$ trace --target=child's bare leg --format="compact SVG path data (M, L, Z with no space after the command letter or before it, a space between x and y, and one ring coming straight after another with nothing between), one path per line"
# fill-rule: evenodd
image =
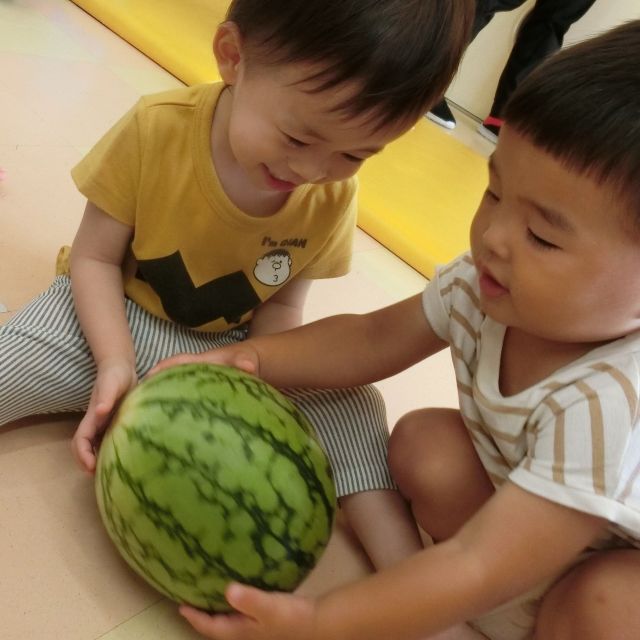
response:
M410 502L417 520L421 527L436 541L447 539L457 531L494 492L494 488L477 454L458 411L450 409L425 409L409 413L400 420L392 432L389 447L389 462L392 474L399 486L401 492Z
M596 554L571 570L553 586L544 598L538 615L535 640L634 640L640 636L640 610L637 605L640 598L640 550L627 550L605 551Z
M406 501L396 490L378 490L351 494L340 499L340 505L350 526L359 539L374 567L378 570L392 565L421 550L423 546L417 526Z
M406 501L397 491L381 490L353 494L340 499L341 507L350 525L354 530L375 568L380 569L390 566L423 549L423 544L417 526ZM435 636L430 636L428 640L483 640L484 636L477 633L465 625L460 625Z
M425 409L409 413L399 421L392 432L389 447L389 462L392 474L402 493L410 502L418 523L435 541L445 540L454 534L493 494L494 488L478 457L458 411L450 409ZM469 640L485 638L465 625L457 626L430 638L430 640Z

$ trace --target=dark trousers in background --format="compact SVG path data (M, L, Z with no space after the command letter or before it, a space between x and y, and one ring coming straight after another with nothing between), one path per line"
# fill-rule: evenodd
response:
M510 55L499 80L490 114L499 118L506 103L518 84L545 58L559 49L562 45L564 36L572 24L578 20L586 13L596 0L538 0L524 19L519 29ZM487 25L496 13L513 10L523 4L527 0L478 0L474 26L473 37Z

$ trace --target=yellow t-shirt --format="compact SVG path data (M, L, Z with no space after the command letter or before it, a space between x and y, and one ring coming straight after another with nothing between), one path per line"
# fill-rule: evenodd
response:
M278 212L270 217L252 217L239 210L226 196L217 177L210 152L210 135L214 112L223 84L207 84L171 91L143 98L103 137L71 173L78 188L90 201L122 223L134 227L131 251L136 266L125 270L125 294L152 314L191 327L209 331L221 331L250 320L253 310L295 277L318 278L341 276L349 270L356 215L357 180L353 179L325 185L305 185L297 188Z

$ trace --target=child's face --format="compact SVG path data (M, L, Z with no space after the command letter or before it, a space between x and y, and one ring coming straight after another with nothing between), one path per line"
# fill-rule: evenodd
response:
M414 122L391 125L378 130L363 116L347 118L341 112L333 112L332 108L358 91L356 85L347 85L317 93L309 93L310 83L295 84L308 77L314 68L303 63L266 67L254 64L248 68L243 67L231 87L231 101L228 130L229 147L235 161L246 175L250 184L261 191L274 192L288 192L303 184L317 184L343 180L355 174L364 160L380 151L389 142L408 129Z
M640 235L632 230L628 208L610 186L599 184L589 177L571 171L552 156L535 146L506 125L502 130L496 150L491 159L489 186L472 223L471 234L472 255L478 269L482 308L492 318L508 326L516 327L531 335L558 342L597 342L620 337L640 328Z

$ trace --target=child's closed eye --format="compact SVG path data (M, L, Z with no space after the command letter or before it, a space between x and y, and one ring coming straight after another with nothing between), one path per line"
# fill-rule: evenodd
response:
M364 162L365 158L361 158L347 153L342 153L343 157L347 160L354 163L360 163Z
M284 134L287 141L291 146L298 148L309 146L309 144L302 141L294 137L287 134Z
M558 246L539 236L533 232L530 228L527 228L527 236L530 241L537 246L544 249L558 249Z

